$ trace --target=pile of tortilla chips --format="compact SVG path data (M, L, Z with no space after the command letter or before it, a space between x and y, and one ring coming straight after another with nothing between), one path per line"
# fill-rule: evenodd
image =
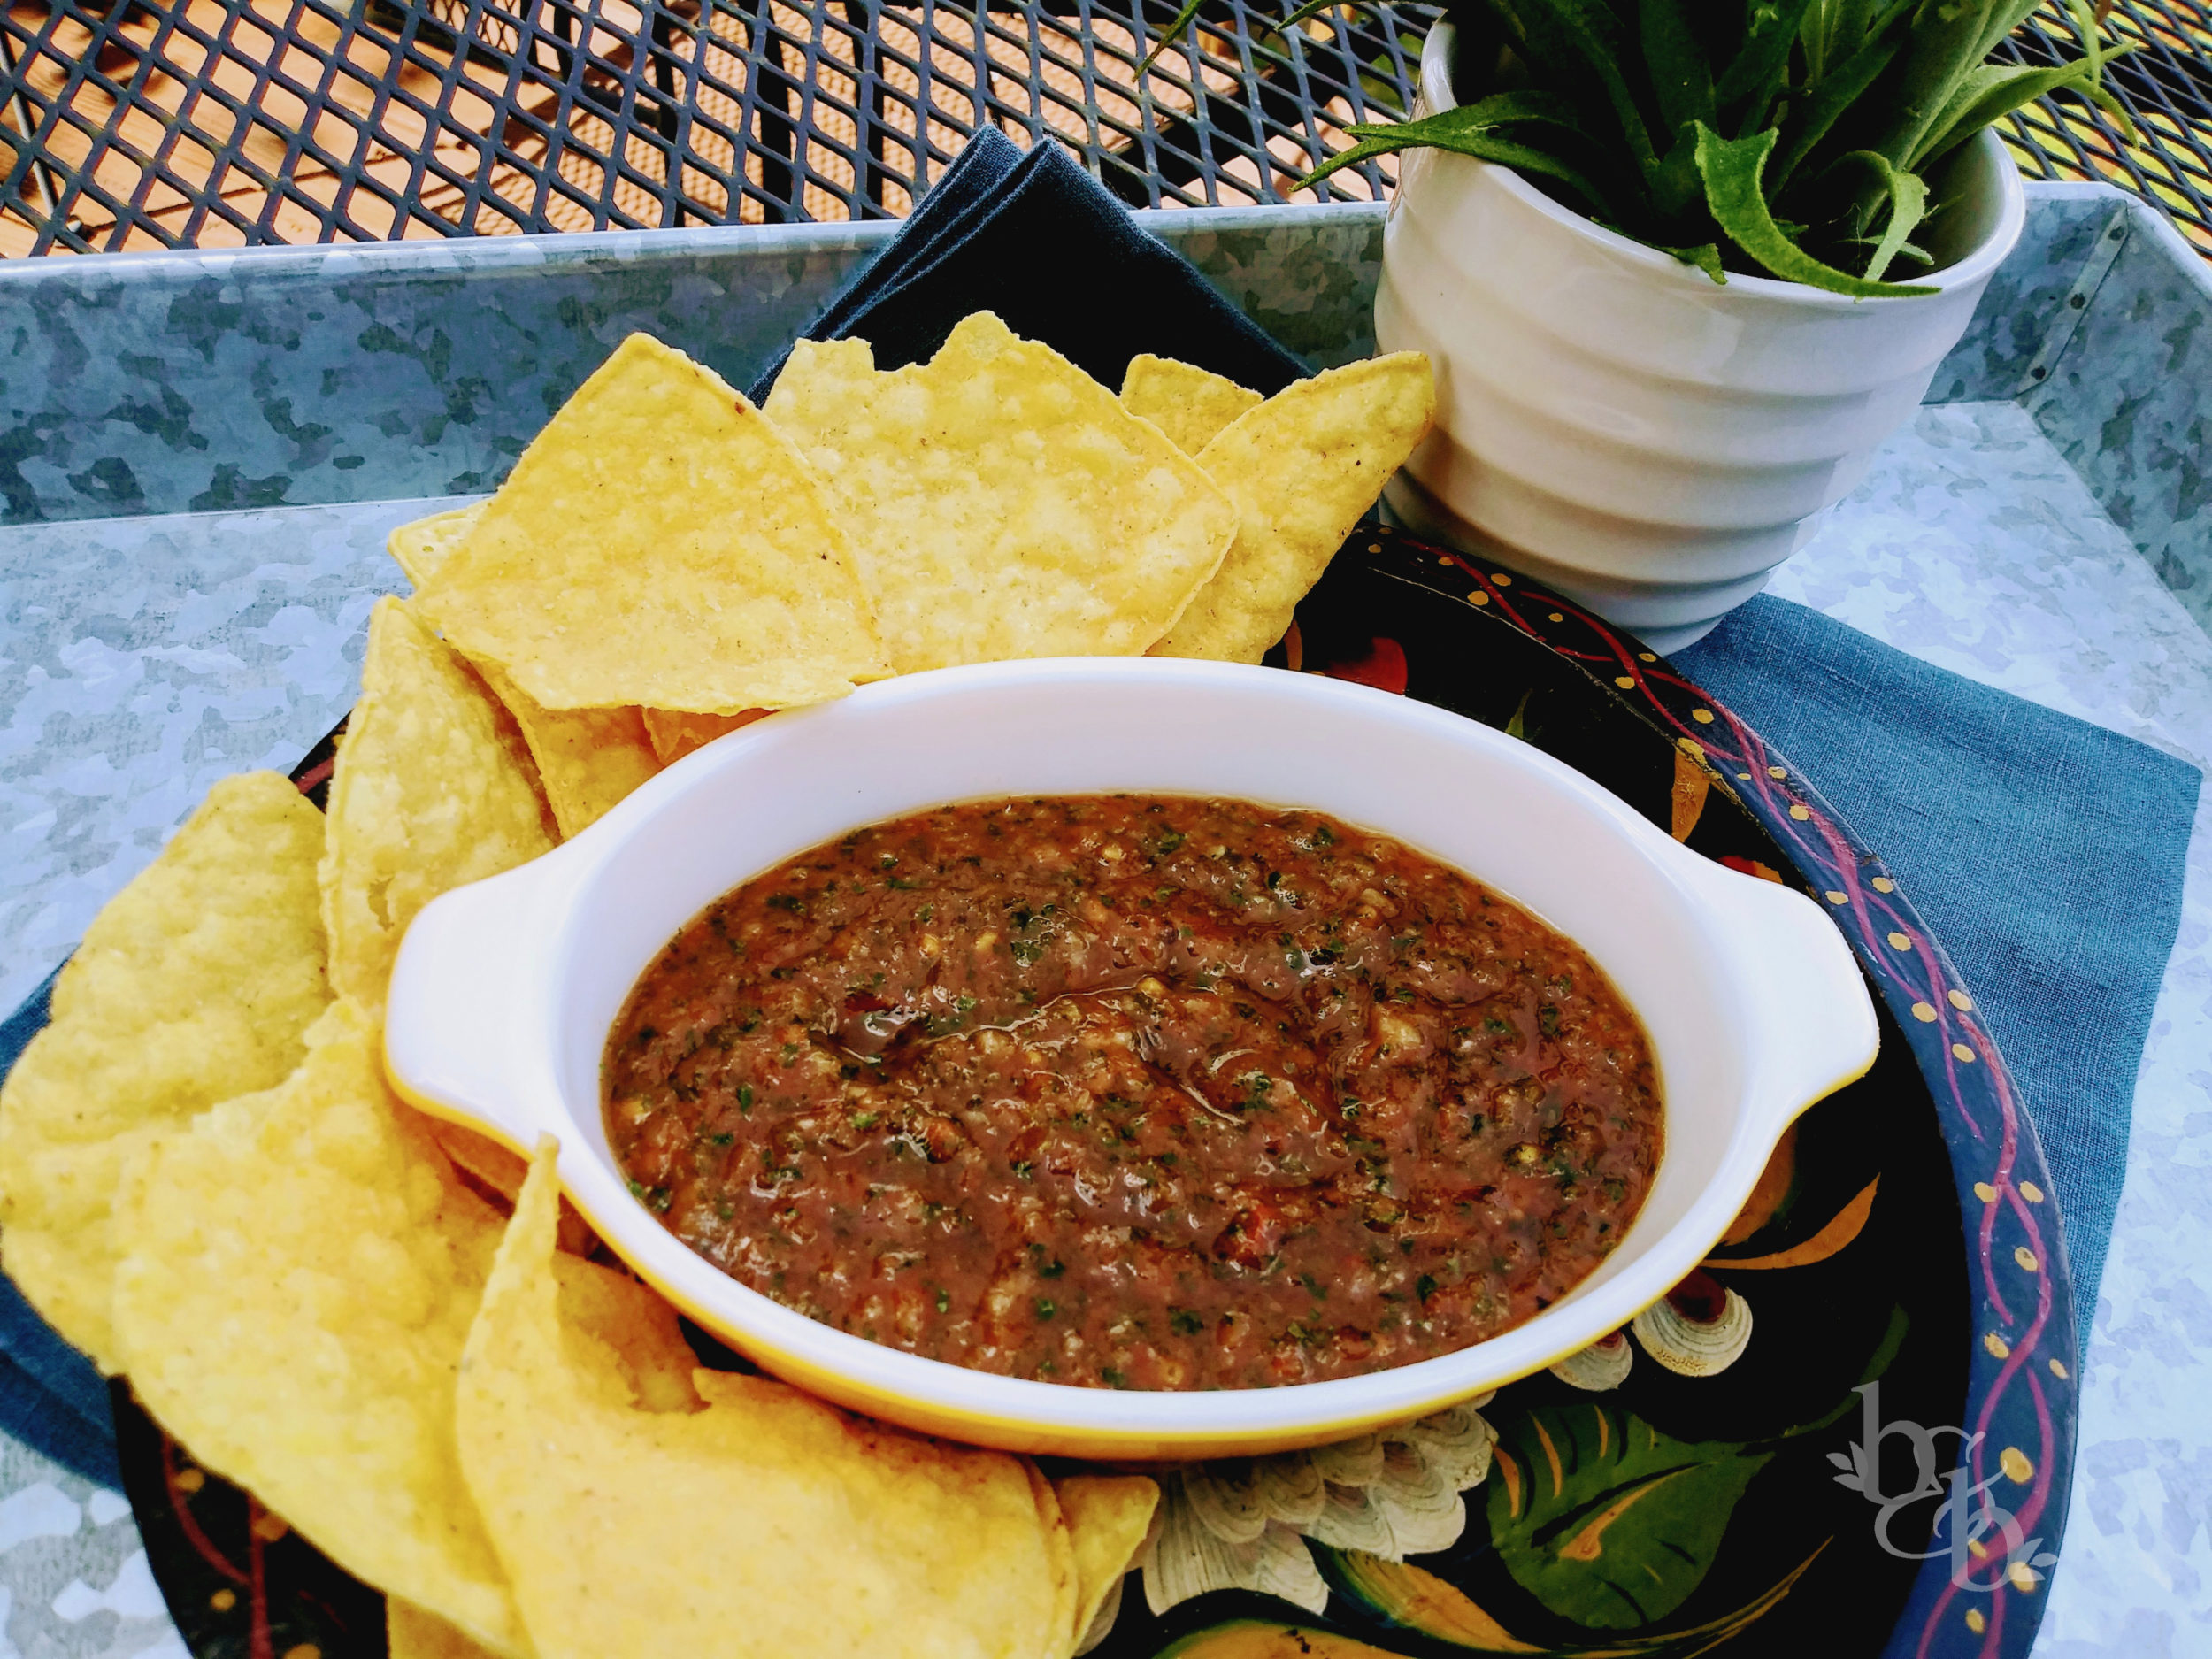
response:
M613 1266L558 1194L549 1142L533 1162L399 1102L381 1073L380 1019L393 959L410 921L436 895L525 862L585 828L661 768L742 723L900 672L1015 657L1143 652L1256 662L1430 421L1429 367L1412 354L1350 365L1264 398L1183 364L1139 357L1118 396L985 312L967 319L930 362L880 372L864 342L801 343L763 411L680 352L634 335L559 411L489 502L397 530L390 546L418 592L373 611L362 686L323 815L272 773L229 779L93 925L0 1099L0 1258L42 1313L137 1394L202 1463L242 1485L349 1571L388 1592L394 1655L606 1659L695 1651L1063 1659L1091 1632L1150 1525L1157 1490L1140 1476L1046 1476L1029 1460L931 1440L849 1415L768 1379L701 1369L659 1296Z

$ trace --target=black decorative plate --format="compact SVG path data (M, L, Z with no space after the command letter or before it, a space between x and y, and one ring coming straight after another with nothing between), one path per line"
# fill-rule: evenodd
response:
M1256 1659L1499 1653L1576 1655L2025 1655L2066 1509L2074 1440L2074 1321L2047 1171L1970 996L1884 869L1781 756L1637 642L1571 605L1388 531L1369 531L1348 546L1271 662L1407 694L1504 730L1578 768L1709 857L1814 894L1832 910L1876 989L1884 1046L1872 1071L1801 1118L1735 1231L1632 1339L1626 1379L1601 1392L1540 1374L1478 1407L1325 1452L1200 1465L1168 1475L1160 1531L1094 1650L1118 1659ZM118 1399L124 1472L155 1570L187 1640L203 1659L353 1659L383 1651L380 1598L350 1580L242 1494L199 1470L127 1400ZM1730 1348L1748 1316L1749 1344L1717 1375L1683 1375L1663 1363ZM295 774L307 789L327 779L327 743Z

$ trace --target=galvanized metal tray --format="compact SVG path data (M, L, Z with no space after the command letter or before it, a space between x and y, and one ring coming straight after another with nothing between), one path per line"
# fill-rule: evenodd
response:
M6 600L0 718L13 751L0 783L0 827L15 856L0 877L0 1007L29 990L216 777L254 764L288 767L352 700L358 625L373 594L401 586L380 551L389 526L491 488L548 412L624 333L649 328L743 384L895 228L865 225L707 230L372 248L171 254L0 266L0 580ZM2084 490L2202 626L2212 626L2212 530L2205 523L2199 388L2212 382L2212 277L2161 219L2111 189L2036 186L2025 238L1931 392L1931 407L1829 527L1838 536L1890 503L1934 445L1994 538L2050 518L2039 480ZM114 1502L13 1443L0 1447L0 1503L46 1517L0 1563L13 1640L25 1652L134 1654L175 1640ZM1150 222L1262 324L1317 365L1364 354L1383 211L1352 205L1154 214ZM1896 1632L1903 1650L2025 1652L2039 1605L2024 1591L2008 1621L1945 1601L1933 1578L1911 1599L1923 1624ZM2062 1516L2071 1407L2064 1379L2047 1371L2037 1386L2052 1417L2038 1441L2047 1548ZM1976 1402L1998 1402L2022 1371L2003 1340L1968 1358ZM2062 1317L2030 1357L2074 1354ZM198 1607L182 1618L205 1652L210 1625Z

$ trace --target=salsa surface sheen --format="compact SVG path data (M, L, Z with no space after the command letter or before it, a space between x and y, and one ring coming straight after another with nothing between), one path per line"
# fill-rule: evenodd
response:
M609 1041L603 1074L610 1142L638 1196L690 1248L748 1286L818 1320L886 1345L991 1372L1079 1385L1161 1389L1262 1386L1344 1377L1432 1357L1499 1333L1561 1297L1608 1255L1642 1204L1661 1153L1662 1111L1646 1036L1616 991L1576 945L1471 879L1392 841L1315 813L1179 797L1106 796L970 803L856 831L744 884L692 921L642 975Z

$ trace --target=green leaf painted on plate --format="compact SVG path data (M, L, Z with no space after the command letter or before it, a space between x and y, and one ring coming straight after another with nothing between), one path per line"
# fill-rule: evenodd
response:
M1499 1424L1501 1437L1487 1491L1491 1539L1511 1577L1554 1613L1591 1629L1627 1630L1644 1626L1678 1609L1706 1578L1743 1491L1772 1454L1731 1442L1681 1442L1617 1408L1578 1403L1537 1408Z
M1392 1563L1356 1551L1317 1550L1332 1587L1386 1619L1391 1626L1453 1648L1484 1654L1541 1655L1543 1659L1692 1659L1710 1652L1762 1618L1784 1599L1832 1540L1824 1540L1793 1570L1745 1604L1702 1624L1642 1636L1606 1636L1591 1644L1532 1646L1513 1636L1460 1587L1409 1563ZM1179 1644L1157 1658L1161 1659L1285 1659L1310 1653L1335 1655L1330 1648L1233 1647L1187 1648Z

